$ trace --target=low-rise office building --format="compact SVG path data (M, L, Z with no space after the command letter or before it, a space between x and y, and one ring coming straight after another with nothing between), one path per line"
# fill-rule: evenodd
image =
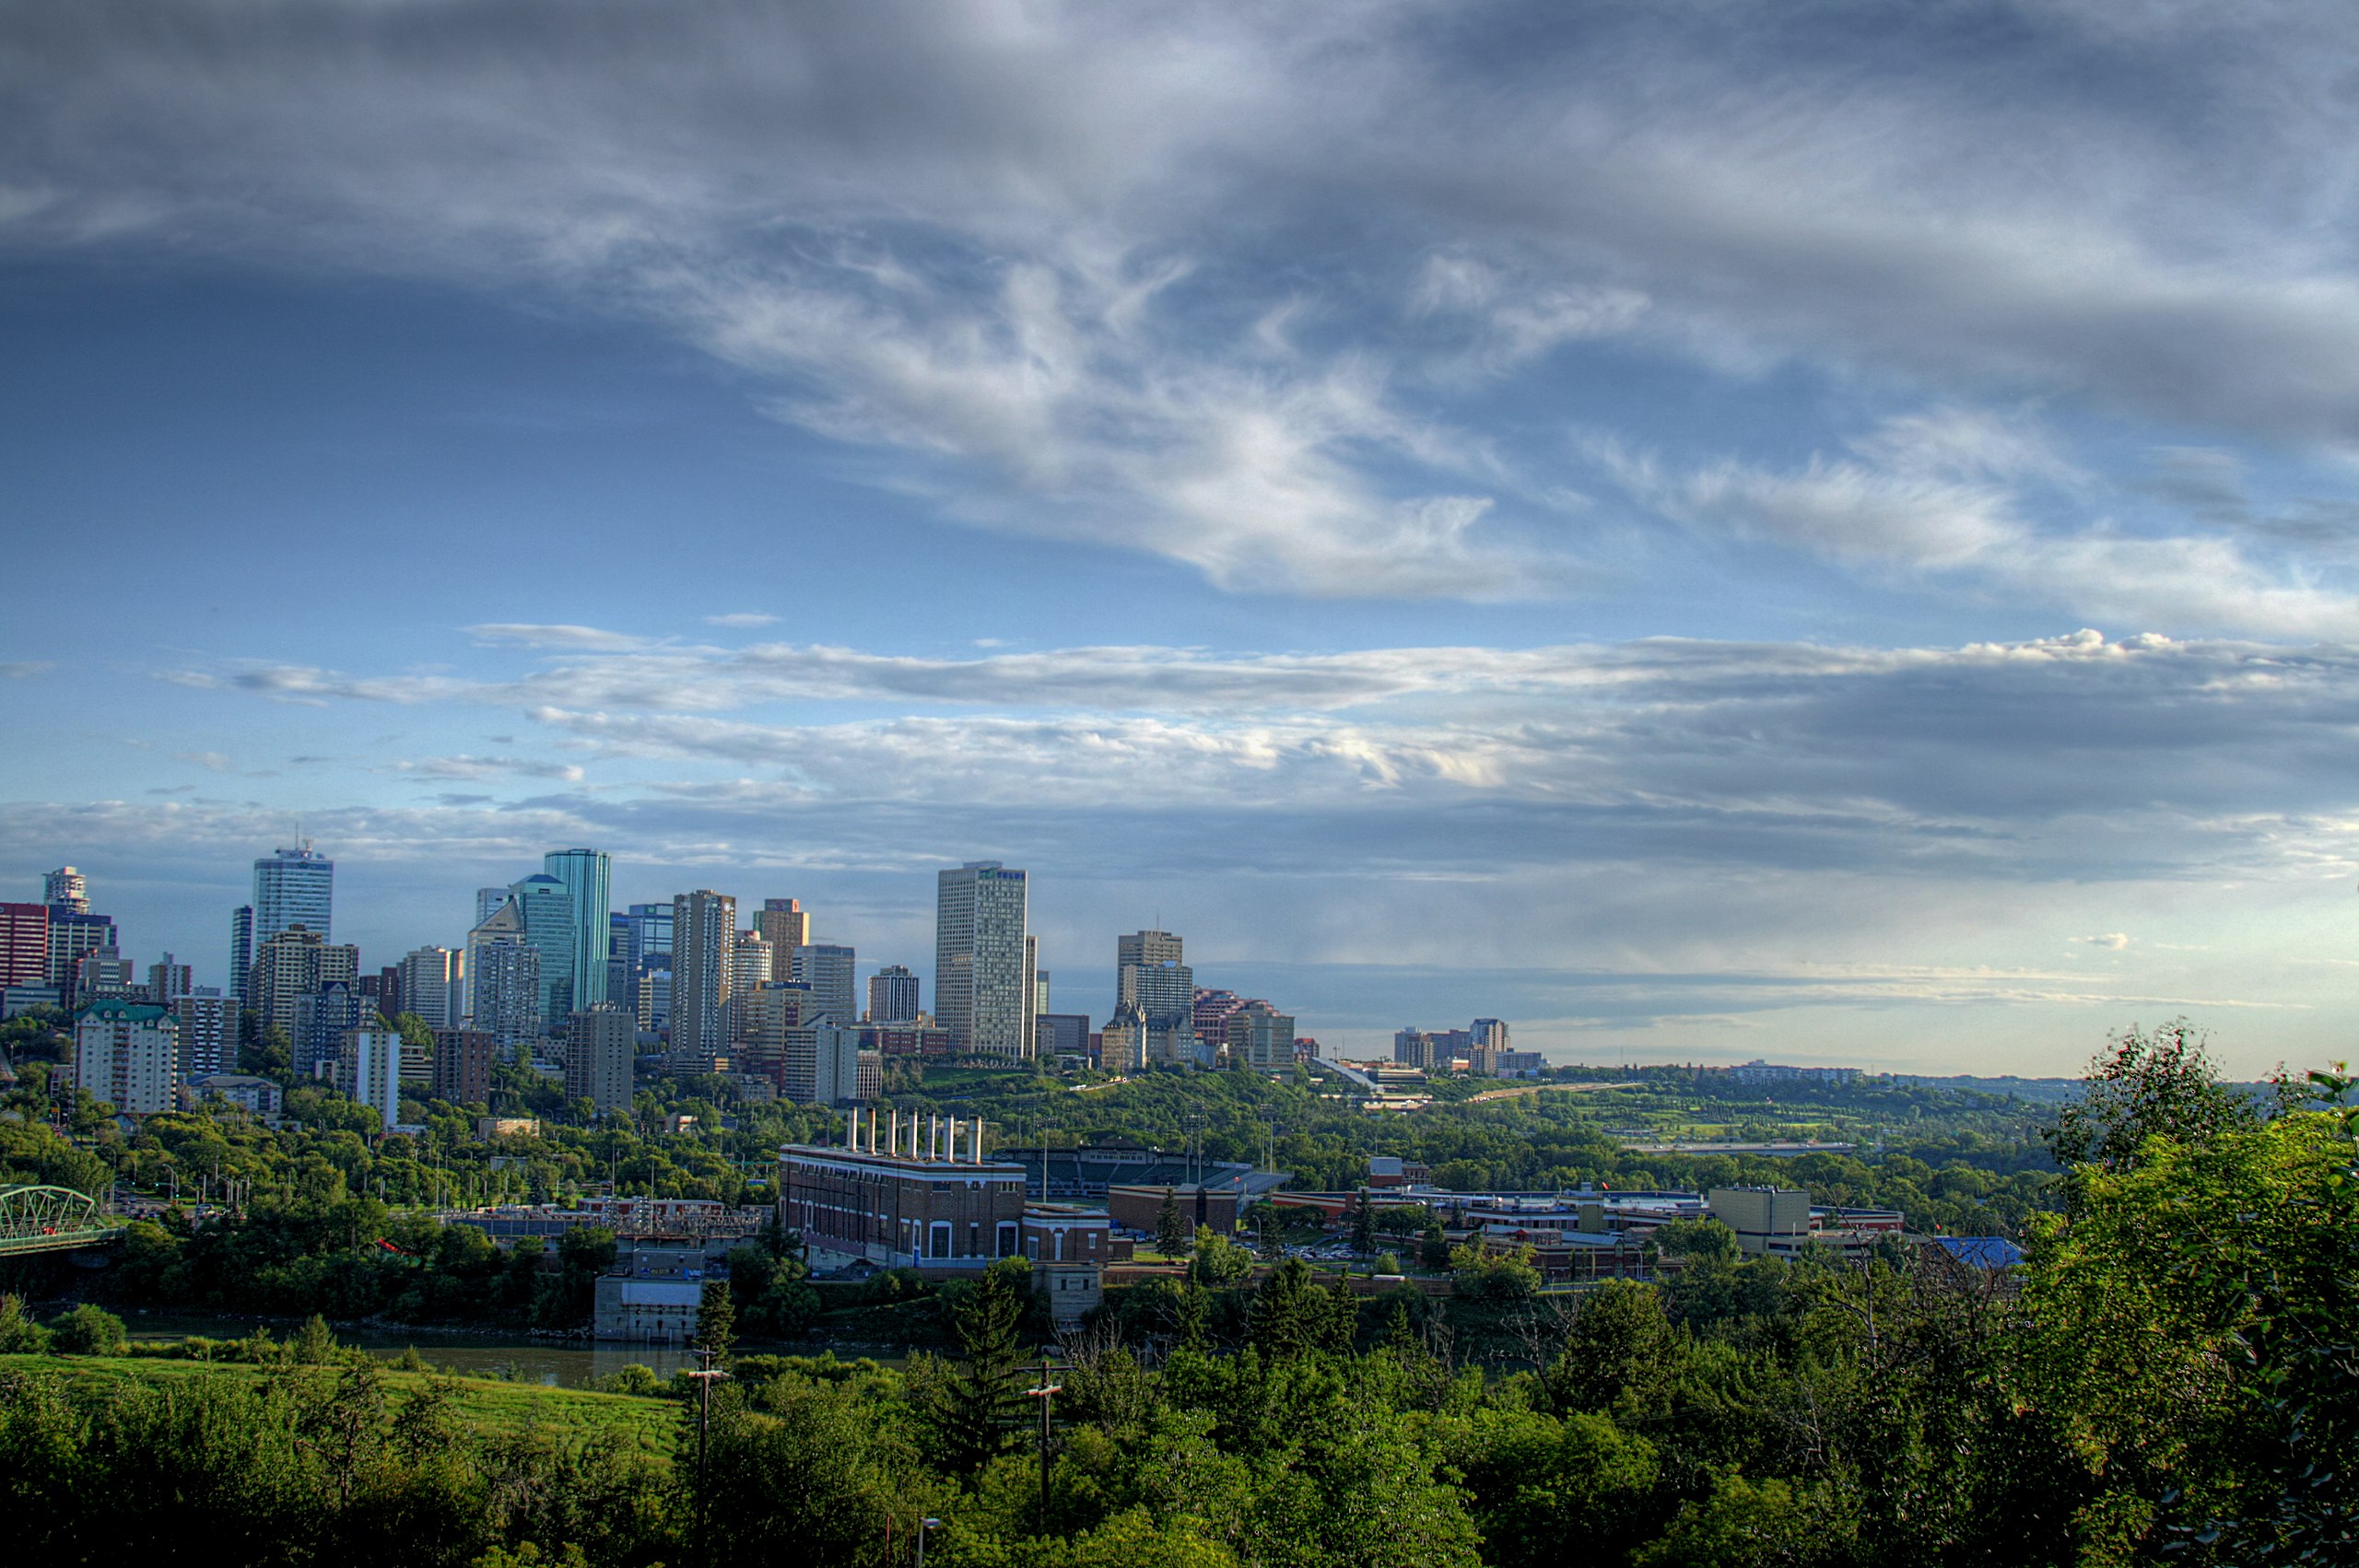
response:
M191 1109L216 1101L242 1109L267 1127L277 1128L283 1117L284 1090L276 1081L260 1076L234 1073L217 1073L197 1078L184 1086L183 1096Z

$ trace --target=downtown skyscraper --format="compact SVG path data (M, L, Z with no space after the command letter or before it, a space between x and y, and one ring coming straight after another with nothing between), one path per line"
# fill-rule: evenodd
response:
M674 901L672 930L673 951L669 1039L673 1050L726 1054L730 1040L728 1009L734 989L733 966L737 936L734 898L709 889L676 895Z
M982 860L939 872L934 992L936 1019L950 1034L953 1050L1021 1060L1033 1055L1034 981L1027 946L1027 894L1026 872Z
M607 966L610 935L609 883L611 872L609 856L595 849L579 848L546 853L543 872L564 886L570 903L573 948L570 968L572 1009L581 1011L607 1000Z
M262 946L293 926L300 925L324 942L332 942L334 861L315 852L307 840L295 848L281 848L253 862L251 949L258 954Z

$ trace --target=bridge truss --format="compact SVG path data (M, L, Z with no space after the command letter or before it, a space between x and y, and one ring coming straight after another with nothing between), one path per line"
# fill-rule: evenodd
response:
M48 1251L74 1249L114 1241L120 1234L123 1223L106 1212L97 1201L80 1191L53 1186L22 1184L0 1186L0 1258Z

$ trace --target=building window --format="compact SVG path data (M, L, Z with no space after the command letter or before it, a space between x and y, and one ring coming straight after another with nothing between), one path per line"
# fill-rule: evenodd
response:
M933 1256L937 1258L948 1258L951 1255L951 1227L948 1222L934 1222L932 1226L933 1245Z
M1000 1257L1015 1256L1016 1249L1016 1225L1011 1223L1002 1223L998 1227L996 1255Z

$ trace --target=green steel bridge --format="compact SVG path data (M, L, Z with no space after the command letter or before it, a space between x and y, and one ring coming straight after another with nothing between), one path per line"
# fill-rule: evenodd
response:
M110 1243L119 1238L125 1223L107 1212L97 1200L76 1190L46 1185L0 1185L0 1258L45 1251L71 1250Z

